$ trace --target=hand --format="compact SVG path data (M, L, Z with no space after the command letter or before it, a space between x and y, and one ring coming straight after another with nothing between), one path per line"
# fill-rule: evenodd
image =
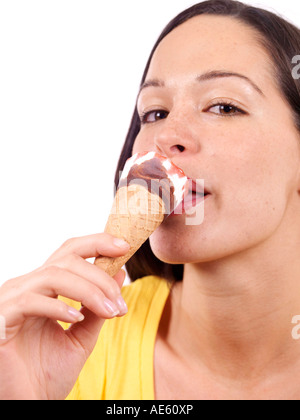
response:
M129 248L128 244L120 244L120 240L106 234L98 234L69 240L57 251L49 259L42 267L28 274L6 282L0 289L0 317L5 320L5 339L0 340L0 399L64 399L70 392L79 374L96 343L100 331L106 319L124 315L128 311L121 294L121 288L125 278L123 270L113 279L98 267L90 263L86 259L100 256L117 257L125 254ZM57 299L59 295L82 303L83 307L80 312ZM57 320L73 324L67 331L58 324Z

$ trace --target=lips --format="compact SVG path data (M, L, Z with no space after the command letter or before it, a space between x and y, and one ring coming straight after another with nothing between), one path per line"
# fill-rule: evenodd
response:
M208 193L208 191L206 191L204 184L204 180L195 180L191 178L188 177L189 188L189 192L191 192L199 194L203 194L203 195Z
M188 191L184 198L182 202L174 211L172 215L179 215L186 214L187 211L191 211L195 208L207 198L211 194L209 190L204 186L204 180L196 180L188 177L188 187L189 185Z

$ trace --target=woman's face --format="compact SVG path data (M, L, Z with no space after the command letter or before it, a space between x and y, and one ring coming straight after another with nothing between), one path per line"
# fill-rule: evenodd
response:
M151 247L156 256L166 262L173 263L204 262L226 257L270 241L283 229L287 232L300 226L299 192L300 166L299 135L294 125L290 109L278 89L274 75L274 67L268 55L255 39L256 32L238 21L230 18L210 16L200 16L190 20L174 30L161 42L155 53L143 88L138 98L138 111L143 121L141 130L136 140L133 152L155 151L166 156L183 169L187 176L195 180L204 180L205 190L209 193L204 200L199 199L194 209L197 215L204 211L204 219L193 225L192 216L178 215L169 217L151 237Z

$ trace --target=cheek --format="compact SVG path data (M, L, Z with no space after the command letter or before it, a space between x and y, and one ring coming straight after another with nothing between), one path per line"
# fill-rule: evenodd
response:
M293 159L285 153L279 147L276 151L266 145L263 147L257 148L257 152L247 152L242 156L247 156L247 159L237 157L232 165L224 163L223 169L224 189L221 188L218 202L220 211L219 215L228 236L242 240L247 240L253 242L268 236L275 230L280 223L286 210L290 198L296 189L296 172L295 159Z
M231 193L245 204L245 212L248 204L252 209L252 204L259 209L264 209L269 206L276 208L281 206L280 202L286 200L291 192L295 189L300 166L299 155L299 146L298 141L295 137L294 131L286 127L286 132L282 133L282 127L270 126L262 123L240 132L240 137L237 137L235 132L236 142L232 143L230 149L232 154L224 152L225 159L219 154L218 156L219 160L216 165L223 175L225 189L229 186L228 193Z
M198 261L199 257L199 250L197 244L196 237L201 238L197 234L194 227L193 232L190 227L184 226L184 227L177 225L172 227L170 224L165 223L153 233L150 239L150 244L152 251L157 258L166 263L177 264L181 264ZM198 252L195 254L197 248Z
M145 136L143 132L142 134L141 131L136 138L136 139L133 146L133 150L132 154L134 154L146 151L152 151L154 146L153 143L153 141L149 140L149 136Z

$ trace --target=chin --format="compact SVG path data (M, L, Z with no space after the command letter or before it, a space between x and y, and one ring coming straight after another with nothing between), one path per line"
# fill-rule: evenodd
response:
M244 244L243 241L226 240L216 237L210 236L206 236L203 231L192 229L188 231L190 229L185 228L185 231L170 231L158 228L150 238L150 243L151 249L155 256L162 262L170 264L202 264L217 261L227 258L240 253L248 249L249 244Z
M202 251L193 241L189 240L185 240L185 238L180 238L176 235L165 235L156 233L151 236L150 241L151 250L157 258L161 261L165 263L172 264L178 264L197 263L206 260L204 255L205 251L201 252Z
M169 252L165 252L165 250L156 249L151 247L153 253L158 259L164 263L175 265L191 263L193 262L191 260L190 262L188 257L181 254L177 255L168 253Z

